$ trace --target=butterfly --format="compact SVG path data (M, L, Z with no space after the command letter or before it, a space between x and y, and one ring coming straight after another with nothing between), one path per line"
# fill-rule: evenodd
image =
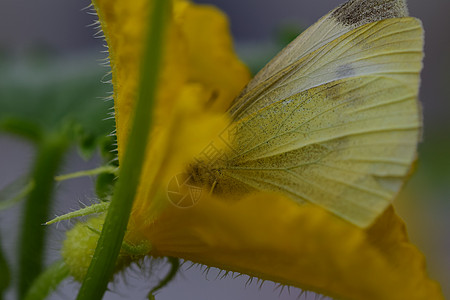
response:
M317 205L359 227L367 227L387 208L399 192L417 157L417 146L421 136L421 109L418 99L418 93L423 54L423 30L420 20L408 16L406 2L401 0L350 0L330 12L296 38L263 68L247 85L228 110L232 124L221 134L222 144L215 149L222 154L219 159L200 159L189 167L193 182L208 186L216 195L231 195L254 191L268 191L281 192L300 204L307 203Z

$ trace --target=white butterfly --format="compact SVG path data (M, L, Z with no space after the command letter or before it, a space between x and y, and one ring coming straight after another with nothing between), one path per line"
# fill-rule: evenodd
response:
M350 0L326 15L300 35L262 69L235 100L229 112L233 121L228 130L234 133L226 139L225 158L214 162L202 161L190 167L194 181L210 186L214 193L231 195L239 192L257 190L282 192L299 203L309 202L318 205L360 227L367 227L380 215L397 195L416 158L416 150L420 137L421 117L420 106L417 100L423 53L423 29L420 21L408 16L405 0Z

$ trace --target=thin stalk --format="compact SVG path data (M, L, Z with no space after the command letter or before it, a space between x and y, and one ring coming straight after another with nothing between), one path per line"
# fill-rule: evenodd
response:
M156 286L150 291L148 295L148 299L152 300L156 299L155 298L154 294L161 289L167 285L177 274L180 268L180 261L178 258L172 257L168 257L168 262L170 263L171 267L169 271L165 277L159 282L157 286Z
M25 296L25 300L43 300L53 291L57 288L61 281L62 281L69 276L69 269L62 260L54 263L50 266L43 272L39 276L33 283Z
M146 145L152 122L152 113L155 101L159 68L162 52L162 47L166 17L168 13L171 1L165 0L155 0L149 23L148 39L144 49L143 62L137 101L134 110L134 116L131 131L128 139L124 157L120 164L119 177L105 220L94 255L77 297L78 300L91 299L102 299L108 284L112 277L118 255L121 248L133 202L138 185L145 154Z
M59 216L51 220L44 223L44 225L48 225L65 220L71 219L72 218L85 216L91 214L101 213L107 211L107 210L109 206L109 202L103 202L101 203L93 204L84 208Z
M108 166L102 166L94 169L82 171L80 171L68 174L56 176L55 179L57 181L61 181L87 176L93 176L105 173L113 174L116 175L118 171L118 168L116 167L111 166L107 165Z
M23 299L29 287L42 270L44 248L45 244L45 228L42 224L48 220L54 183L54 177L60 166L67 147L67 140L63 134L52 134L42 139L38 146L37 155L32 172L32 180L35 186L29 194L25 204L21 235L19 243L19 259L18 290L19 298Z
M10 285L11 279L10 269L6 259L3 253L3 250L0 243L0 300L2 300L4 296L4 293Z

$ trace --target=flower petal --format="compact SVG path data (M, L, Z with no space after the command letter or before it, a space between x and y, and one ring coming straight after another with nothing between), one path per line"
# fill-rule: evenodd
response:
M313 205L299 205L284 197L266 194L256 194L235 202L229 202L212 198L203 199L194 207L184 210L173 207L165 211L156 222L144 232L153 247L152 254L156 256L173 256L203 264L250 275L344 299L443 299L442 295L438 284L427 277L423 255L408 241L404 225L391 206L373 226L366 231L350 224Z
M157 123L164 120L172 111L176 99L183 101L179 96L184 86L192 83L201 84L207 97L204 103L206 111L219 111L224 113L234 98L250 79L249 71L234 53L227 20L224 14L217 9L211 6L193 4L187 1L174 1L172 14L169 21L167 34L158 95L158 105L156 109ZM114 96L119 154L123 152L121 149L130 126L130 118L136 95L142 50L144 44L146 20L149 6L152 1L148 0L133 1L132 5L128 1L114 0L95 0L94 3L108 44L113 76Z
M206 97L203 86L196 84L184 85L179 97L184 101L176 101L172 114L167 116L168 127L157 127L152 138L152 144L148 147L145 164L141 178L142 183L139 187L131 219L135 223L143 226L152 221L168 203L166 194L168 184L173 177L185 171L186 167L207 145L227 125L229 120L222 114L204 113L203 104ZM129 227L130 232L134 231L133 227Z
M240 89L249 80L249 73L233 53L226 18L216 9L180 0L175 2L168 28L156 113L156 123L148 153L126 239L134 243L144 239L151 243L153 256L174 256L216 267L239 272L341 298L352 299L443 299L438 284L427 278L423 256L408 240L403 224L390 207L369 230L360 229L312 205L300 206L287 198L272 194L256 194L237 201L227 201L206 196L194 208L180 209L167 204L166 189L170 177L190 161L224 125L223 119L213 112L224 112ZM132 3L118 0L96 0L95 4L109 47L112 67L119 154L122 155L136 94L147 13L151 1L139 0Z
M249 72L234 54L227 20L224 14L212 6L198 5L182 0L173 1L173 9L169 21L155 112L154 130L152 131L142 174L134 209L136 215L143 214L149 219L164 207L163 203L151 203L160 198L156 194L163 193L171 177L180 172L228 123L224 114L227 107L250 78ZM126 1L114 0L96 0L94 3L108 43L112 69L119 157L120 160L131 123L131 115L135 100L139 74L140 61L144 42L147 13L152 1L146 0L134 1L132 5Z
M213 111L218 111L225 112L230 106L231 102L248 82L250 78L249 72L246 66L238 59L233 50L233 46L227 17L219 10L213 6L207 5L191 5L184 6L183 13L178 15L176 21L186 38L187 44L188 63L190 72L189 76L191 81L200 82L206 86L210 92L211 96L214 100L212 104Z
M114 101L119 153L119 160L129 130L131 126L131 115L136 99L139 78L142 53L146 35L145 31L147 24L148 12L151 1L134 1L130 3L126 1L114 0L109 1L98 0L94 3L108 46L111 65L114 91ZM170 107L173 99L177 99L180 89L187 80L187 69L186 46L179 30L170 18L166 35L166 41L158 90L157 104L156 115L164 117L167 112L161 112L162 108Z

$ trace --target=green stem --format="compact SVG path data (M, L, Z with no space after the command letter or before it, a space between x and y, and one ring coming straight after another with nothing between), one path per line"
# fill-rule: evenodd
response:
M0 300L2 300L4 291L8 288L11 281L11 279L10 270L2 249L1 244L0 246Z
M125 154L121 162L118 181L107 214L97 246L86 276L79 291L77 299L101 299L112 276L117 258L122 245L135 195L138 185L143 162L145 158L145 151L152 121L152 113L155 100L158 81L159 67L161 57L165 23L169 10L170 0L155 0L152 14L149 18L148 37L143 58L137 102L134 109L134 116L131 130L125 150Z
M19 247L19 267L18 290L19 298L23 299L29 287L42 270L42 264L44 249L45 227L41 225L48 220L48 212L50 207L55 175L62 161L62 158L67 146L66 138L61 134L54 134L42 139L38 146L37 155L33 169L31 178L34 183L34 187L30 193L26 201Z
M25 297L25 300L42 300L46 298L49 294L57 288L61 281L68 277L69 273L69 269L62 260L61 260L54 263L50 266L43 272L39 276L33 283L29 289Z
M90 214L94 214L101 213L107 211L107 210L109 206L109 202L105 202L101 203L93 204L84 208L80 209L76 211L70 212L61 216L59 216L51 220L44 223L44 225L48 225L65 220L71 219L72 218L85 216Z

